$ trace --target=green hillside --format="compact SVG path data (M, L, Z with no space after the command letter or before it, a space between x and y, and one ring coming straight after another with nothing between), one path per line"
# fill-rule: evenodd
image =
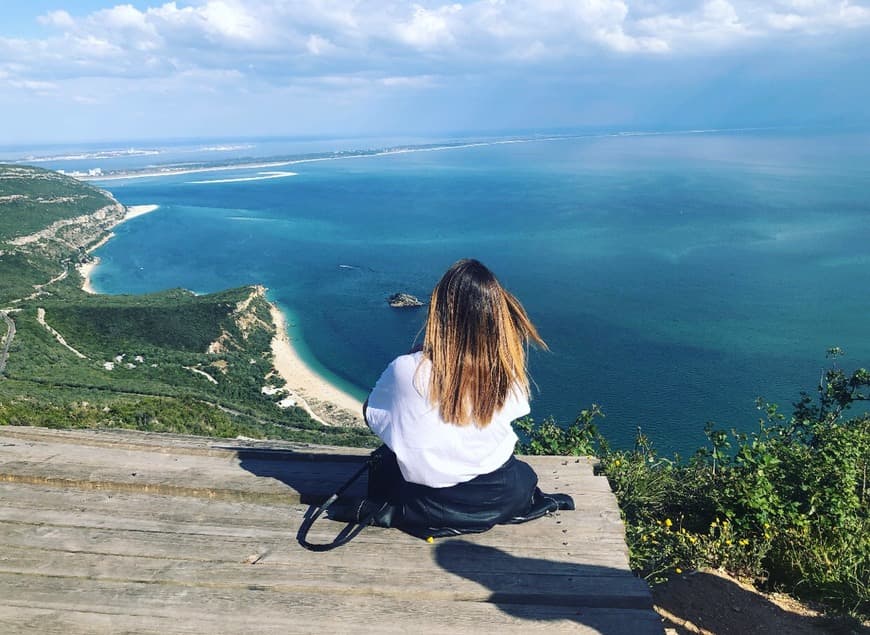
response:
M31 234L47 227L57 221L92 213L105 206L115 204L114 200L95 187L59 173L27 166L0 164L0 241Z
M202 296L180 289L139 296L110 296L85 294L76 265L91 259L87 251L124 217L125 209L107 193L65 176L33 167L0 165L0 314L0 423L65 427L121 427L227 436L269 437L334 444L370 445L373 437L359 428L324 426L299 407L278 407L284 393L264 395L263 386L281 386L284 382L273 371L271 344L275 329L263 287L244 287Z

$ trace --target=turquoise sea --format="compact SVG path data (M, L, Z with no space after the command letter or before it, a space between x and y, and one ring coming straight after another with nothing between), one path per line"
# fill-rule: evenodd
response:
M384 298L399 290L425 297L449 263L466 256L480 258L522 300L552 351L532 354L529 368L537 385L532 414L570 422L581 408L597 402L607 414L600 427L616 446L631 446L638 425L662 451L688 452L703 444L706 421L750 431L757 424L756 396L780 403L787 413L801 390L814 388L825 365L825 349L840 345L848 354L840 363L847 368L870 364L870 139L869 135L749 131L577 137L316 161L283 166L100 182L125 204L160 204L159 210L118 226L115 238L95 253L102 261L92 281L104 293L139 293L180 286L202 293L249 283L262 283L289 314L304 355L335 380L363 396L392 357L408 350L422 325L425 312L391 310ZM286 156L354 149L353 141L310 141L297 145L261 140L221 152L221 158ZM178 152L97 160L46 160L47 167L134 167L178 160ZM297 175L255 180L236 180L289 171Z

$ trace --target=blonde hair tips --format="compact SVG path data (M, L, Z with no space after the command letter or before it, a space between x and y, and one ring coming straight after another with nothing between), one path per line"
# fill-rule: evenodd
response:
M423 345L423 355L431 364L428 391L429 402L438 406L442 420L458 425L474 424L482 428L489 424L494 414L503 407L511 390L518 390L529 397L529 382L526 365L526 350L528 342L546 350L546 344L540 336L517 298L503 288L490 270L477 260L463 259L453 264L438 282L431 295Z

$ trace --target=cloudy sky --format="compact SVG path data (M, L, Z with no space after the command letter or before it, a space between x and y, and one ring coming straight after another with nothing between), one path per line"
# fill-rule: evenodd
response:
M0 144L209 136L388 134L430 134L519 130L589 129L675 129L756 126L868 126L870 113L870 0L475 0L464 2L381 0L145 0L122 4L106 0L30 0L2 3L0 23Z

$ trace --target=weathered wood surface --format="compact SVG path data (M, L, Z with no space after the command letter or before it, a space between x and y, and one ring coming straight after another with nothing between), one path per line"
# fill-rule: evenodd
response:
M646 584L629 573L621 519L605 479L593 475L590 460L559 457L529 457L544 490L571 493L578 507L523 525L497 527L483 534L425 542L394 530L368 528L348 545L328 553L313 553L300 548L295 537L309 500L332 492L356 470L366 451L273 442L266 443L125 432L61 431L0 426L0 633L313 633L441 633L498 632L662 633ZM324 519L316 525L308 539L325 543L344 526Z

